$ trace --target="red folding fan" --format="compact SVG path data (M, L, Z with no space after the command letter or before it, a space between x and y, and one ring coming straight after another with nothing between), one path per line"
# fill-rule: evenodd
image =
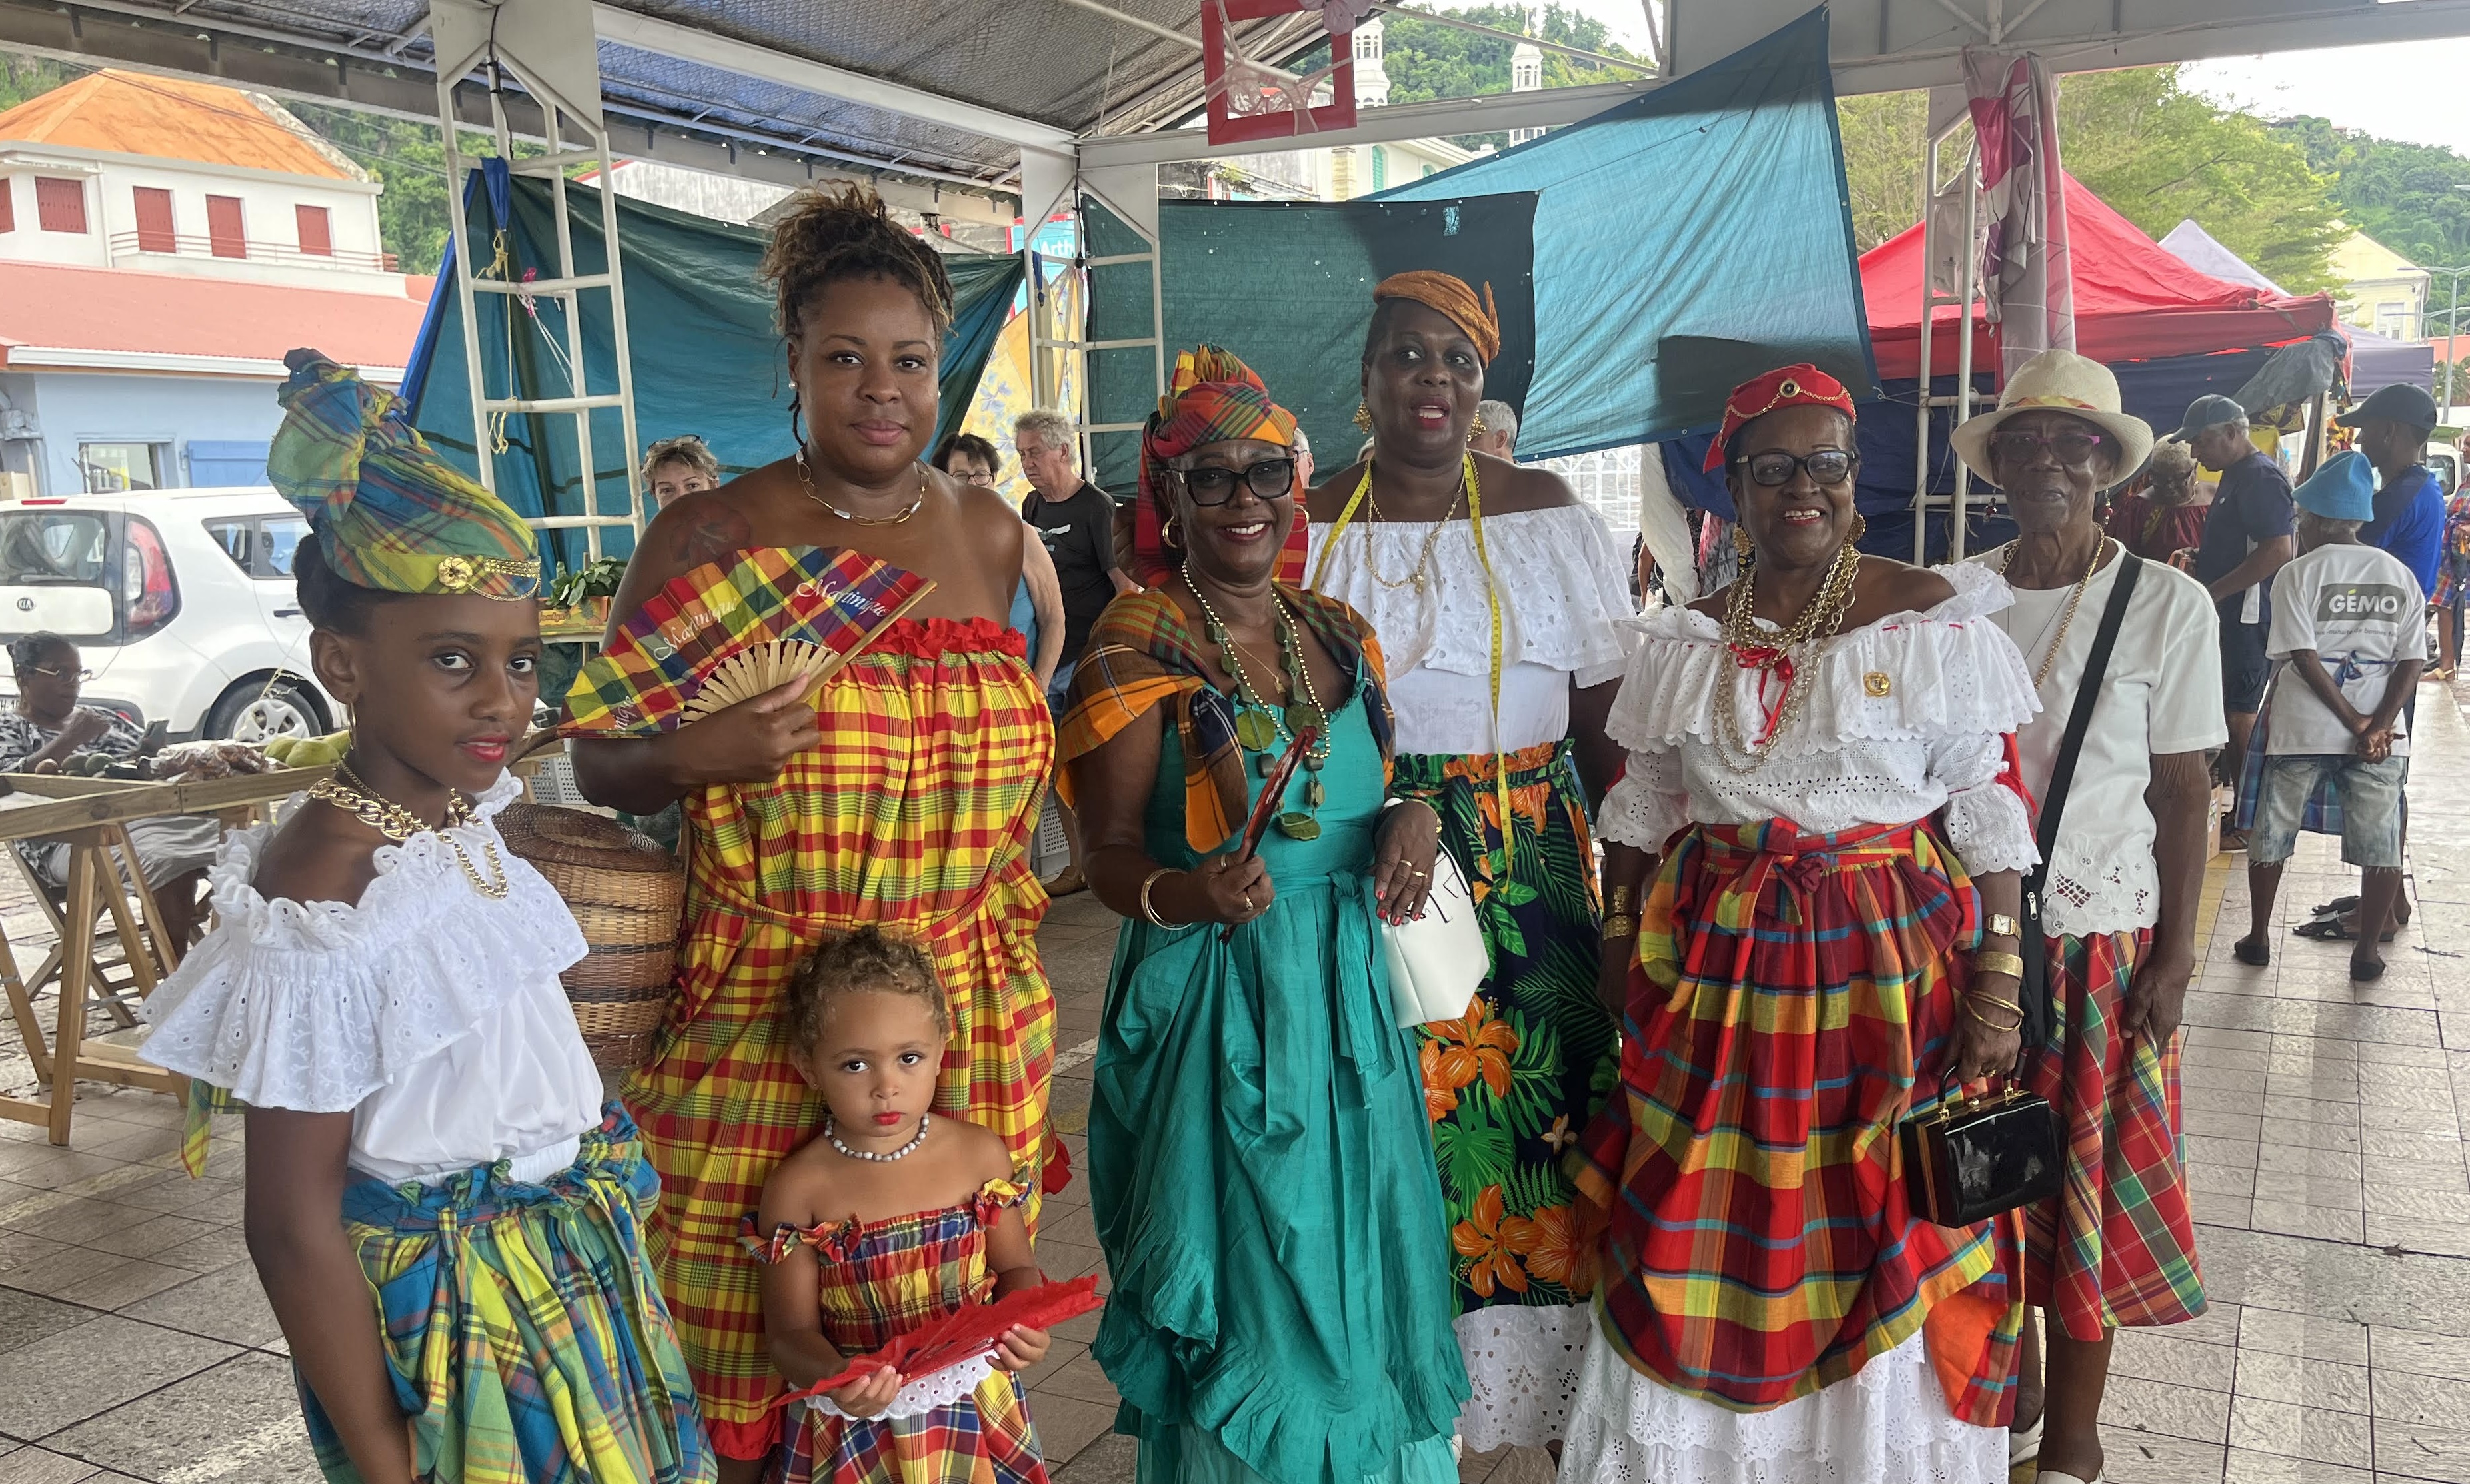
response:
M993 1353L1003 1333L1012 1328L1045 1329L1102 1307L1094 1274L1066 1283L1051 1284L1015 1291L990 1304L967 1304L943 1318L895 1337L879 1349L852 1359L843 1370L780 1399L779 1405L820 1397L862 1380L889 1365L907 1383Z

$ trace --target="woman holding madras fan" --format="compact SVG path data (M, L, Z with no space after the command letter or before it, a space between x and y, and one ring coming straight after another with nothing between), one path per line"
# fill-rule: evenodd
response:
M781 1430L761 1313L760 1270L735 1241L773 1167L819 1127L824 1106L797 1068L780 1009L790 969L819 940L869 924L919 940L931 955L952 1015L936 1112L991 1127L1033 1172L1044 1141L1055 1008L1034 943L1045 902L1025 858L1053 749L1051 724L1017 634L1004 626L1022 571L1024 525L997 495L927 469L920 461L937 422L937 362L952 298L938 254L893 221L872 192L807 193L776 227L764 270L777 286L799 452L709 493L688 494L660 513L637 548L612 613L630 616L673 578L757 546L852 548L934 580L926 600L805 702L795 684L652 739L579 740L574 760L587 798L639 814L686 799L689 881L675 999L653 1058L624 1087L664 1183L650 1241L728 1484L753 1481Z
M1625 1007L1619 1086L1581 1141L1580 1194L1606 1223L1597 1327L1590 1336L1560 1477L1736 1484L1792 1478L1863 1484L1988 1484L2004 1476L2017 1305L1996 1223L1946 1229L1915 1218L1899 1175L1897 1125L1939 1099L1942 1078L2007 1072L2019 1052L2018 873L2036 860L2029 814L2006 761L2010 735L2035 712L2030 671L1992 616L2010 601L1994 571L1971 566L1938 573L1858 553L1852 400L1817 367L1795 364L1735 389L1708 466L1724 468L1738 514L1742 574L1708 600L1650 614L1607 726L1629 758L1602 811L1607 898L1640 903L1605 921L1604 982Z

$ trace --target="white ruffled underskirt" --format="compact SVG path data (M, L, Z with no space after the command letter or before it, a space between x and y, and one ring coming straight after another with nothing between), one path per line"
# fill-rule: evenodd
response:
M979 1386L995 1372L990 1353L906 1382L884 1410L866 1420L906 1419L954 1404L975 1394ZM849 1416L824 1396L806 1399L806 1406L823 1415L839 1418Z
M1483 1454L1504 1447L1537 1448L1563 1437L1578 1383L1581 1360L1593 1325L1592 1304L1572 1306L1495 1306L1460 1315L1453 1325L1473 1391L1460 1415L1457 1433L1466 1450Z
M1764 1412L1737 1413L1671 1390L1630 1367L1598 1331L1589 1335L1558 1478L1562 1484L2003 1484L2008 1472L2008 1431L1969 1426L1952 1417L1919 1333L1849 1379Z

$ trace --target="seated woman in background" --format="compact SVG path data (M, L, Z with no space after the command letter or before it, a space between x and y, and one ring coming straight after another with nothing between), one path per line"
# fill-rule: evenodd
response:
M2196 457L2188 444L2173 441L2155 446L2141 476L2113 498L2105 531L2138 558L2174 565L2175 554L2201 545L2209 508L2209 487L2198 483Z
M61 635L44 632L23 637L8 645L18 693L14 705L0 709L0 772L55 773L74 755L98 753L119 759L135 759L144 745L144 731L127 717L107 708L79 705L84 673L79 649ZM212 817L182 815L129 821L126 826L141 871L161 913L157 947L175 953L188 945L202 916L197 896L221 838L221 824ZM65 842L36 839L17 842L18 852L47 886L64 891L71 846Z

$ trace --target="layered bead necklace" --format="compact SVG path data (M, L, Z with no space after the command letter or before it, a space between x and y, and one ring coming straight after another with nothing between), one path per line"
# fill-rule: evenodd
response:
M1759 629L1753 614L1757 570L1752 565L1733 585L1722 630L1723 641L1738 666L1759 673L1759 695L1763 706L1769 675L1781 678L1784 690L1755 741L1743 737L1736 699L1729 688L1715 700L1719 757L1736 773L1757 773L1769 762L1771 746L1802 710L1818 666L1795 661L1795 651L1833 637L1852 602L1860 560L1859 550L1849 541L1840 545L1819 591L1789 625L1771 635Z
M307 791L308 797L334 805L398 846L419 833L435 832L452 853L473 888L490 899L505 899L510 884L492 840L484 838L480 846L488 868L485 876L453 831L478 822L478 810L467 797L450 790L444 824L433 828L399 804L372 790L345 763Z
M1299 841L1317 840L1322 830L1316 812L1325 798L1321 773L1330 754L1329 713L1309 674L1298 627L1283 600L1273 597L1281 666L1286 683L1282 706L1263 698L1245 663L1241 648L1185 564L1183 577L1200 608L1207 637L1218 647L1223 667L1237 686L1236 741L1255 757L1255 766L1265 777L1274 769L1279 753L1307 730L1317 733L1302 761L1304 809L1280 811L1274 822L1281 834Z

